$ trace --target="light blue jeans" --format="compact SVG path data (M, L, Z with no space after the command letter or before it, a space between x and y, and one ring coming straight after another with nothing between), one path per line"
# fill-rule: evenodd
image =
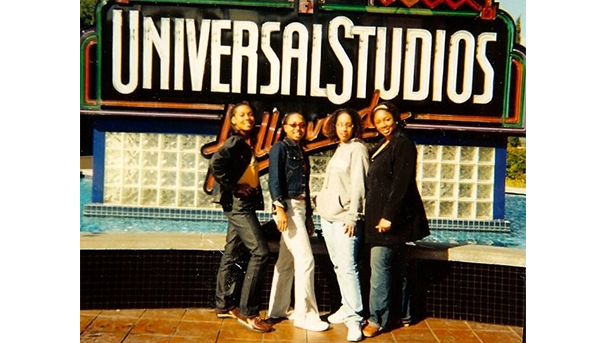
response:
M352 238L345 234L344 226L344 222L330 222L322 218L321 223L322 231L330 258L334 266L334 270L337 278L341 295L341 306L340 311L346 313L345 320L347 322L353 321L361 323L363 319L361 315L363 310L359 271L357 261L358 251L358 247L363 227L359 221L356 229L356 233Z
M369 300L369 321L383 328L387 326L390 312L390 298L392 278L392 264L394 255L394 251L391 247L383 246L373 246L371 249L370 258L371 274Z

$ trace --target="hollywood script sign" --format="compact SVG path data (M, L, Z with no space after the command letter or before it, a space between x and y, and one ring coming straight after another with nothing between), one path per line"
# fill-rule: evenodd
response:
M269 159L269 153L271 148L282 136L282 129L279 118L282 116L275 108L272 113L264 112L259 129L255 131L253 152L258 161L260 175L268 171ZM329 148L337 144L338 141L327 138L326 132L329 117L327 116L317 120L308 122L302 144L302 148L309 154ZM361 139L370 139L379 135L375 128L370 116L372 109L378 104L380 92L377 89L373 94L372 98L367 107L356 110L360 118L361 128ZM205 144L201 148L201 154L209 160L215 152L220 149L229 136L230 124L227 115L223 120L221 131L217 136L217 141ZM209 195L212 191L214 183L214 177L208 171L205 182L204 189ZM401 120L405 120L410 118L411 113L399 113ZM227 110L231 110L231 105Z
M297 111L313 117L326 115L339 107L365 108L375 90L379 90L381 99L393 101L400 109L414 114L425 113L498 118L503 116L508 104L513 24L505 15L493 20L484 20L476 16L421 16L317 10L314 14L301 15L293 8L260 8L143 2L132 1L126 5L108 1L100 10L100 99L120 103L153 101L160 102L228 104L246 100L251 102L260 113L277 108L281 112Z

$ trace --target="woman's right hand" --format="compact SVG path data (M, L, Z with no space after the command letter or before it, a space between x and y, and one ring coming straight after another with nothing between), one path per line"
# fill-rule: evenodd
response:
M344 233L350 238L354 236L355 236L356 231L356 227L355 226L351 226L347 224L345 224L343 225L344 231Z
M286 231L288 226L288 221L285 210L282 207L276 206L276 218L275 218L278 230L282 232Z
M241 199L245 199L247 198L256 191L256 188L250 187L249 185L245 184L240 184L242 185L238 185L238 189L233 193L236 198Z
M387 231L391 229L391 222L383 218L381 218L378 225L377 224L376 228L380 234Z

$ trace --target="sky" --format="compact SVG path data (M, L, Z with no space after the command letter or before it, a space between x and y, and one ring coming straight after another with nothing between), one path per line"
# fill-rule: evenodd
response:
M521 17L522 25L522 33L523 45L526 45L526 0L496 0L500 4L499 8L509 13L515 23L519 17Z

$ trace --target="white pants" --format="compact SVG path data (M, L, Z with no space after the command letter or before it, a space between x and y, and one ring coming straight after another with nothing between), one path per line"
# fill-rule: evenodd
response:
M288 228L281 236L278 260L275 265L269 302L268 316L273 318L286 317L295 321L294 325L303 325L311 322L320 321L314 287L314 272L315 264L309 238L305 224L305 200L300 200L286 199L287 207ZM294 276L294 313L290 308L293 278Z

